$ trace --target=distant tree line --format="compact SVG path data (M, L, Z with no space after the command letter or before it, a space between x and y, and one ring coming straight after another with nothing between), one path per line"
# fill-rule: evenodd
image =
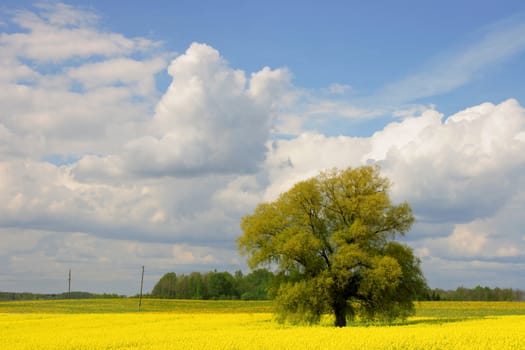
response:
M115 294L100 294L78 291L73 291L70 293L67 292L55 294L32 293L24 292L0 292L0 301L23 300L49 300L72 299L91 299L98 298L96 299L107 298L122 298L126 296Z
M173 272L166 273L156 284L149 296L155 298L192 299L210 300L217 299L229 299L260 300L273 299L281 277L265 269L257 269L245 275L240 270L234 273L213 271L205 273L195 272L187 274L177 274ZM494 287L496 288L483 287L479 285L473 288L459 287L454 290L434 289L428 289L425 295L421 295L417 300L470 301L525 301L525 291L518 289Z
M270 298L268 292L275 279L275 275L271 272L265 269L257 269L245 275L240 271L236 271L233 275L228 272L221 272L213 271L205 273L195 272L188 274L178 274L170 272L161 277L152 290L150 296L156 298L190 299L211 300L239 299L246 300L265 300Z
M192 299L228 299L261 300L272 299L279 282L279 276L264 269L259 269L245 275L240 270L234 273L213 271L207 273L193 272L189 274L182 274L178 275L173 272L167 273L157 282L149 296L155 298ZM418 300L453 301L525 301L525 291L519 289L505 288L493 288L478 286L473 288L459 287L454 290L430 289ZM76 291L53 294L18 292L0 292L0 301L33 300L87 299L99 298L123 298L127 296L111 293L98 294L88 292Z
M525 293L523 290L507 288L501 288L497 287L495 288L483 287L479 285L473 288L468 288L461 286L453 290L434 289L430 290L427 296L427 300L464 301L525 301Z

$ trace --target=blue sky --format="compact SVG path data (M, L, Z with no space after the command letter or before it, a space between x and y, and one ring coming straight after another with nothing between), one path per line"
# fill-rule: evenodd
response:
M521 1L372 1L368 2L332 1L315 2L293 1L151 1L147 2L93 1L52 2L4 1L0 7L0 102L3 107L0 116L0 235L0 290L61 291L67 270L74 269L79 289L134 294L136 287L131 276L145 264L149 289L164 272L247 269L242 258L237 255L234 240L240 233L239 220L262 201L271 200L294 183L328 168L378 164L393 182L392 197L411 203L418 221L405 240L421 258L431 287L453 288L460 284L524 288L525 234L521 209L525 209L525 87L525 4ZM108 273L102 278L96 272L102 268Z
M179 2L154 2L151 8L143 8L115 6L104 11L104 24L131 35L143 35L147 32L151 37L165 42L167 47L181 53L193 42L203 42L218 48L233 66L249 71L255 71L265 66L276 67L287 67L292 71L296 85L306 88L317 89L338 83L352 86L359 97L372 95L389 83L397 82L460 55L495 32L502 31L523 22L525 6L521 1L490 2L486 1L443 1L439 2L421 1L376 1L367 3L343 1L313 2L295 1L275 1L255 2L235 1ZM423 99L423 103L435 103L442 111L452 113L466 104L475 104L494 97L493 81L497 82L499 98L504 99L511 95L517 98L523 97L524 92L517 81L520 75L509 72L524 72L523 52L521 50L486 67L467 82L461 95L469 100L458 103L447 102L452 95L447 91L433 98ZM508 84L502 84L501 78L507 80Z

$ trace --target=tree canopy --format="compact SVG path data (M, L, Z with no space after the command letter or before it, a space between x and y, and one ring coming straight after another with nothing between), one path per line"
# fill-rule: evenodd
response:
M412 211L408 203L392 204L389 194L390 182L381 176L378 167L365 166L343 170L335 169L298 183L273 202L259 204L253 214L245 216L241 223L243 234L237 239L240 253L248 256L248 264L253 268L264 265L276 268L282 281L275 294L281 320L318 322L323 313L334 313L336 326L346 326L347 320L355 318L392 320L399 317L407 317L413 310L413 300L427 289L419 260L408 246L394 241L397 236L405 234L414 222Z

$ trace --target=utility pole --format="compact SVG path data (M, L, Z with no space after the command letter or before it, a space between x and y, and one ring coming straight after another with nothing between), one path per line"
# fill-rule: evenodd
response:
M71 269L69 269L68 282L68 297L70 300L71 296Z
M138 306L139 312L141 308L142 295L143 289L144 270L144 266L142 266L142 272L140 288L139 301Z
M170 279L168 289L168 298L171 298L172 296L172 289L173 281L173 277L174 276L170 275Z

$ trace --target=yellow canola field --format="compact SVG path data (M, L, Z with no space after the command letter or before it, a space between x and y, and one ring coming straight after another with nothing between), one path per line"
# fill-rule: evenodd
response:
M284 326L274 322L271 314L188 313L184 314L143 312L123 314L110 313L96 314L0 314L0 349L17 350L59 349L63 350L102 349L264 349L445 349L525 349L525 316L498 316L465 320L413 319L405 325L334 328L326 324L319 326Z

